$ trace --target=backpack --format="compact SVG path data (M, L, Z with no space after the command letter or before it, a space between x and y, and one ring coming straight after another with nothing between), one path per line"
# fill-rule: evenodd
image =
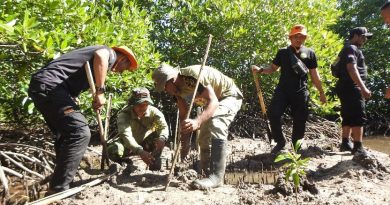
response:
M340 62L340 56L337 56L336 60L331 64L330 69L331 67L331 72L333 77L338 78L340 77L340 68L341 70L340 65L341 67Z

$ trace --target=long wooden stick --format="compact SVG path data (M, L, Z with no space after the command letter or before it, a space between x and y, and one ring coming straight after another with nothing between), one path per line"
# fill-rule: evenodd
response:
M104 163L107 158L108 160L107 145L107 144L104 138L104 130L101 116L98 110L95 110L96 116L98 123L99 128L100 140L101 143L103 148L102 151L101 168L103 171L104 167ZM90 91L93 97L96 95L96 91L95 84L93 79L92 74L88 60L85 64L85 69L88 80L90 87Z
M272 142L272 138L271 131L267 114L263 96L261 88L259 83L259 79L258 79L256 74L253 70L252 72L257 92L257 94L259 101L261 109L262 115L262 117L266 123L266 128L268 139L270 143Z
M27 205L45 205L65 198L75 194L79 192L83 191L83 190L96 185L106 180L110 177L117 173L114 173L110 175L103 176L88 183L81 185L82 186L72 188L62 192L57 193L41 199L34 201L30 203L27 203Z
M186 118L184 119L188 119L190 116L191 110L193 106L193 103L195 99L199 84L203 68L205 65L208 55L211 43L212 37L212 36L213 35L209 34L208 42L203 60L203 61L200 68L197 80L192 98L188 109L186 114ZM181 144L179 139L178 141L178 145L175 151L175 153L171 168L169 173L165 189L166 190L170 183L174 168L176 164L177 158L179 154L180 148L181 150Z

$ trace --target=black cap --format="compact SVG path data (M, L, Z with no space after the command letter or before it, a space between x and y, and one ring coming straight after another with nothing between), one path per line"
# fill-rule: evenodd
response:
M368 32L367 28L365 27L357 27L355 28L350 31L350 36L349 34L350 39L354 37L352 36L356 35L354 34L366 36L369 40L373 35L373 34Z

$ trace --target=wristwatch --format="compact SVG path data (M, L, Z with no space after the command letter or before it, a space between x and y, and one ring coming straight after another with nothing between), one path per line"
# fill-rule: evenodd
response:
M97 93L105 93L106 91L106 89L104 85L102 87L96 86L95 87Z

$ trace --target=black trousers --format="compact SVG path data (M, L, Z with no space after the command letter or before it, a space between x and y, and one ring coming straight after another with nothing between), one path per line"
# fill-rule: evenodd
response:
M281 120L282 115L284 114L288 106L290 106L292 113L293 122L292 141L295 144L296 141L304 137L305 127L308 116L308 106L309 94L307 89L303 89L297 92L284 90L278 87L277 87L272 98L270 108L268 114L270 122L272 135L276 143L277 142L284 142L285 138L282 131Z
M64 87L59 86L54 89L48 90L44 84L37 83L32 80L28 92L33 101L35 106L42 114L48 126L55 136L55 144L54 142L56 157L55 163L56 165L50 183L50 189L57 191L61 191L69 189L69 185L73 180L80 162L85 152L90 140L91 136L87 121L69 93Z
M338 81L336 85L336 93L340 100L341 108L342 126L349 126L354 127L359 126L363 126L367 120L365 110L365 102L358 87L356 86Z

